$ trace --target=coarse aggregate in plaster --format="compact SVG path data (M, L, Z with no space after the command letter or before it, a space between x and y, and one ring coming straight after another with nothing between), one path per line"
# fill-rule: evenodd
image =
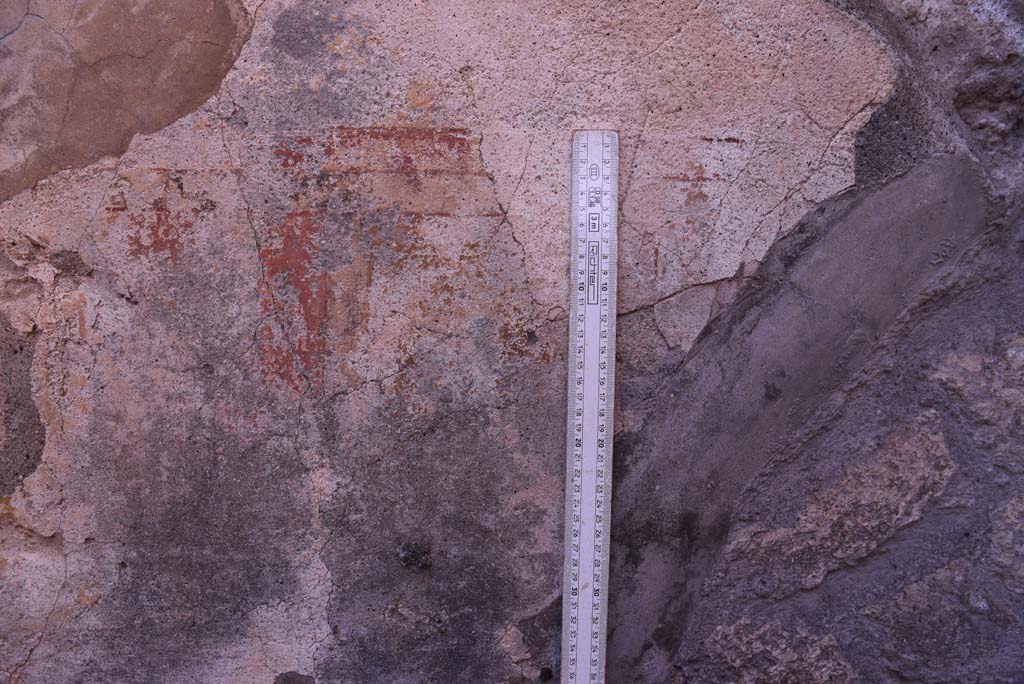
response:
M620 130L619 425L610 671L615 681L858 681L880 656L828 628L816 606L776 611L776 604L874 556L887 539L918 529L943 529L934 508L958 505L991 522L989 576L1008 588L981 596L1011 628L1021 581L1015 494L973 508L960 483L973 473L935 406L876 427L855 464L832 460L807 483L759 451L794 431L853 372L874 363L874 347L915 300L949 278L1012 204L1018 102L1007 40L1015 18L954 3L833 5L820 0L612 3L604 12L576 2L354 2L250 0L26 2L0 12L0 75L6 115L0 124L0 228L5 388L0 546L0 667L10 682L525 682L558 677L564 423L568 140L574 127L608 127ZM903 663L916 647L872 634L896 634L914 608L938 592L958 618L951 588L971 587L971 557L955 555L842 605L873 622L855 635L909 677L954 671L940 659L923 675ZM925 47L945 25L985 53ZM761 495L777 520L734 509L736 502ZM1009 632L984 652L1004 664L1014 657Z

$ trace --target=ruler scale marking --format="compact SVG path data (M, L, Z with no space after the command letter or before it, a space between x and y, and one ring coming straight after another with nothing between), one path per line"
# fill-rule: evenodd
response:
M605 638L607 627L607 587L610 516L614 383L615 304L618 149L617 132L592 130L576 132L573 137L571 173L572 283L570 302L569 377L564 590L563 600L562 684L604 684Z

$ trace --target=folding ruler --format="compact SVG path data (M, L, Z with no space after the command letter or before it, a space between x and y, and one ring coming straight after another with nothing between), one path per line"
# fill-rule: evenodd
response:
M565 564L563 584L562 684L604 684L605 661L612 456L616 303L616 249L618 162L618 137L615 131L589 130L574 132L572 147L571 210L572 234L571 258L572 286L570 300L567 468L566 485Z

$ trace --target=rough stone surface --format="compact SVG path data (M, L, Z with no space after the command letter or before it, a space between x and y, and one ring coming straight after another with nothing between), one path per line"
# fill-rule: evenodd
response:
M1021 183L1024 174L1023 7L994 0L769 0L593 3L323 0L14 0L0 5L0 351L3 361L0 513L0 669L10 684L99 681L172 683L525 682L559 678L568 140L574 127L612 127L621 131L619 355L609 682L1019 682L1024 676L1024 466L1020 465L1024 355Z

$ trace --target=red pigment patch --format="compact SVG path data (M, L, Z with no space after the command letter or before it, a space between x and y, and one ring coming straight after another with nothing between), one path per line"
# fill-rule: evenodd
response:
M282 160L281 164L283 169L290 169L295 167L305 160L305 154L301 151L293 148L296 146L304 146L313 144L312 138L304 137L286 141L284 140L278 141L277 147L274 149L273 154Z
M124 193L118 192L115 196L111 197L109 202L105 208L108 213L127 212L127 205Z
M497 221L503 217L480 159L480 137L458 128L395 127L339 128L330 129L320 148L308 136L275 140L273 152L294 182L316 178L316 183L303 182L291 198L302 207L320 207L330 195L342 194L351 209L349 259L343 264L323 265L321 255L325 218L322 210L300 208L287 214L270 232L259 253L264 271L258 286L264 319L256 335L262 374L297 392L321 388L326 381L328 353L340 354L330 372L345 375L344 351L354 347L369 318L368 295L377 266L397 272L414 264L422 269L461 268L418 240L417 228L427 217L438 222L455 217L487 217ZM447 314L459 306L455 286L439 281L432 302ZM377 226L374 206L386 208L389 215L399 214L395 224Z
M402 214L417 218L432 217L436 218L471 217L502 218L502 212L494 200L491 184L480 158L480 138L461 128L436 128L397 126L359 128L337 127L330 130L323 148L323 161L318 170L320 176L334 179L353 192L396 208Z
M259 251L264 270L260 285L262 312L274 315L262 325L257 336L262 365L266 373L276 377L296 391L301 391L306 382L319 387L323 382L326 345L324 335L331 289L330 274L315 267L314 262L320 250L317 242L322 230L322 217L318 211L298 210L288 213L280 224L272 229L269 243Z
M324 170L336 173L401 174L471 176L486 176L478 155L479 138L460 128L384 127L353 128L349 127L338 127L331 130L323 152L328 161Z
M719 176L708 178L704 166L698 162L685 162L684 167L684 173L677 175L669 175L663 176L664 180L685 182L690 186L687 191L684 206L689 207L699 202L705 202L710 198L704 190L704 185L710 180L719 180Z
M160 198L150 203L146 210L138 213L131 213L128 217L134 228L134 232L129 236L130 254L136 257L149 257L155 254L167 256L175 265L183 247L183 236L192 228L200 210L196 209L180 210L172 213L165 198Z

